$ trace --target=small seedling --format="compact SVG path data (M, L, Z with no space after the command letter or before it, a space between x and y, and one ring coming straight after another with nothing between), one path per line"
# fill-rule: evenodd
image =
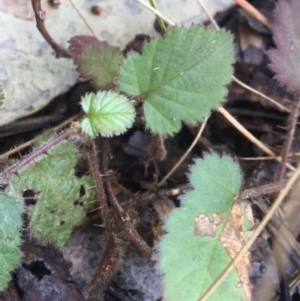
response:
M144 114L145 127L163 143L163 135L175 135L182 127L183 123L193 125L202 121L225 100L226 86L231 80L233 59L233 42L230 33L194 25L189 28L174 28L166 32L164 37L156 37L145 45L141 54L131 53L124 59L120 50L96 39L95 37L79 36L71 38L69 50L82 78L90 80L97 91L83 96L81 103L85 116L77 129L72 128L72 134L85 137L81 147L68 140L71 134L64 134L40 139L34 150L0 175L1 182L7 186L1 196L0 205L6 206L6 199L18 206L16 226L12 238L5 228L0 240L16 238L11 244L16 251L16 255L9 266L0 272L3 282L1 289L5 288L9 274L15 267L21 254L18 248L20 242L21 215L23 211L29 216L29 234L44 244L51 243L61 247L67 243L75 226L83 219L92 201L97 199L106 228L110 234L107 256L115 253L114 270L123 252L118 252L120 237L130 239L143 254L150 258L151 250L136 231L131 221L132 212L125 212L114 197L109 179L103 184L100 174L108 174L109 143L106 137L122 134L133 126L135 114L135 106L142 105ZM163 237L158 247L158 265L164 274L165 300L197 300L208 286L212 283L232 257L232 251L223 246L227 243L225 232L235 228L231 224L236 221L233 213L234 197L240 188L241 178L239 167L230 157L212 155L196 161L191 170L190 181L195 189L183 196L181 208L174 211L166 223L167 234ZM237 272L230 274L216 296L233 300L249 294L247 284L243 283L243 288L237 288L239 268ZM111 276L110 270L105 276L101 264L86 292L90 294L98 289L97 282L106 283ZM89 163L89 174L78 177L74 171L79 160L85 157ZM35 205L24 207L22 193L27 190L33 191L38 195ZM92 139L98 136L102 137L101 161L99 165L95 144ZM209 278L201 282L201 273L207 273ZM7 205L7 216L14 214ZM109 262L103 259L102 264Z

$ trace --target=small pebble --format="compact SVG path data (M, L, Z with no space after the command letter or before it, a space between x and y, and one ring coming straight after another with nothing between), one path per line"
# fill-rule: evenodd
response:
M58 7L61 3L61 1L59 0L48 0L49 3L52 7L57 8L58 8Z
M101 15L102 11L103 13L103 10L99 5L95 5L91 7L91 13L95 15L99 15L97 16Z

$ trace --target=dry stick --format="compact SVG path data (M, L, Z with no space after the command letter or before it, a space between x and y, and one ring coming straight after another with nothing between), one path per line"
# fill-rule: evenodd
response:
M251 15L259 21L268 28L272 27L271 26L270 21L261 13L254 7L246 1L244 0L234 0L236 3Z
M94 139L89 139L89 143L91 147L87 154L88 161L92 176L94 180L96 191L97 193L99 206L103 220L105 229L109 232L109 237L104 254L102 256L101 260L93 277L90 283L85 287L84 292L86 298L91 297L99 298L105 289L108 283L118 267L121 259L121 254L116 242L115 234L110 232L114 230L110 228L110 217L103 185L103 180L99 171L99 165L96 147ZM101 165L102 171L107 169L108 161L108 154L102 151L101 156Z
M14 154L19 152L25 148L30 146L35 142L36 142L39 137L38 136L34 138L4 153L0 155L0 160L1 160L5 159ZM66 126L70 123L78 118L81 114L82 113L79 113L69 118L60 124L55 127L54 127L48 131L52 130L51 131L55 132Z
M241 81L233 75L231 76L232 80L249 91L250 91L259 96L267 100L279 108L283 111L288 112L290 112L290 110L285 107L271 98L255 89L249 86Z
M213 284L209 288L202 296L198 301L203 301L207 299L211 294L220 284L231 271L243 257L248 251L258 237L264 229L269 221L273 218L272 217L281 204L291 188L299 176L300 174L300 164L291 177L288 181L286 185L281 191L278 197L273 204L267 214L263 219L248 241L242 249L237 255L234 259L226 268Z
M110 204L112 205L124 226L124 229L134 244L137 249L149 260L150 260L152 255L152 251L151 249L139 234L133 225L130 218L120 205L115 197L113 192L112 190L111 183L109 179L105 182L106 189L109 195Z
M69 1L75 10L83 21L92 34L96 37L97 37L96 31L93 28L89 23L85 17L83 15L81 11L74 2L73 0L69 0Z
M69 130L59 134L53 138L42 145L41 147L36 149L32 152L26 156L25 156L14 165L6 169L0 176L0 184L7 184L9 181L12 175L16 174L19 170L23 168L27 165L33 162L37 158L42 155L47 154L48 150L50 149L61 142L66 139L70 136L77 133L77 132L73 130Z
M152 251L151 249L142 238L137 231L131 222L131 220L129 216L120 205L113 193L110 179L106 179L105 183L104 183L108 196L111 207L112 206L119 218L124 227L124 229L134 244L137 249L139 249L142 254L149 260L150 260L152 255ZM102 143L103 149L103 153L108 153L109 145L107 138L103 138ZM107 173L107 169L102 172Z
M60 57L70 58L71 56L69 52L64 48L57 44L50 35L46 29L44 21L46 17L46 12L42 9L40 0L31 0L32 5L35 16L36 21L36 25L41 34L47 42L52 48L56 53L56 58L62 58Z
M257 146L263 151L269 155L273 157L276 157L276 154L267 147L260 141L256 138L246 129L226 110L222 107L220 107L219 109L218 107L218 112L222 114L233 126L245 136L253 143Z
M163 20L158 16L156 16L157 21L163 33L167 32L165 31L167 30ZM149 0L150 3L152 7L156 9L157 6L155 0Z
M197 1L199 5L206 14L207 15L211 22L217 30L220 30L220 27L219 26L215 20L211 15L209 11L208 10L205 5L204 6L200 0L197 0Z
M203 131L207 123L207 120L209 119L206 118L200 127L198 133L190 146L184 154L179 160L168 173L158 184L158 187L162 186L165 182L176 170L182 163L186 158L188 155L192 150L197 143L202 134Z
M155 15L159 17L163 20L168 24L173 27L175 26L175 23L170 20L163 15L156 9L151 6L146 2L142 0L135 0L138 1L140 3L155 14Z
M286 166L290 152L290 151L294 137L298 119L300 104L300 98L298 93L297 98L298 98L296 102L294 102L294 106L290 114L289 126L290 128L288 135L286 139L282 153L282 157L278 172L276 176L275 177L275 182L278 182L282 180L285 174L286 168Z
M273 216L271 221L268 225L269 230L272 234L275 239L273 246L274 256L277 266L278 278L281 279L280 289L282 300L289 300L289 291L288 284L286 280L284 269L284 262L287 260L283 258L283 251L287 258L291 257L291 254L297 256L297 258L300 258L300 248L296 240L285 223L280 211L278 211L278 216ZM254 204L256 204L262 213L266 214L270 208L264 203L259 203L254 200ZM291 258L292 263L297 267L300 267L299 263Z
M220 107L219 109L218 107L218 112L222 114L233 126L245 136L258 147L263 151L274 158L276 160L279 162L281 162L281 156L278 160L278 157L276 157L276 154L267 147L255 137L237 121L231 114L222 107ZM291 170L295 170L295 168L291 165L287 163L286 162L286 166Z
M280 191L281 190L284 188L287 182L288 181L282 181L280 182L267 184L256 188L253 188L247 189L241 192L236 198L237 200L241 200L255 198L262 195L265 195Z
M111 279L116 271L120 263L121 257L122 255L117 245L115 237L111 233L110 235L105 250L103 254L99 265L90 283L84 289L84 295L87 299L92 296L94 300L95 299L101 299L101 295L107 287L108 284Z
M288 160L288 158L294 137L296 127L299 113L300 102L299 95L297 95L297 101L293 103L293 108L290 114L289 123L290 130L289 130L282 152L282 159L280 163L278 171L275 177L274 181L277 182L281 181L284 177L286 169L286 165ZM281 250L282 246L278 246L278 248L275 248L274 251L275 256L274 256L280 281L280 294L283 300L289 300L290 293L286 274L284 270L285 266L283 257L281 254ZM278 195L278 192L272 196L275 197Z
M103 218L105 227L106 227L107 222L109 214L104 189L101 175L98 170L100 165L99 164L98 160L96 147L95 142L93 139L89 139L89 145L90 143L92 149L88 151L87 157L88 159L89 166L92 176L93 180L94 178L95 187L97 194L97 199L99 206L98 208L100 209L102 218ZM104 162L108 161L107 160L106 158L103 158L103 151L102 154L102 167Z
M147 191L139 194L130 199L122 204L122 207L126 210L130 208L135 207L144 206L158 199L162 199L170 197L175 197L180 195L192 189L193 189L192 185L188 183L178 185L174 188L161 188L156 191ZM272 183L260 186L261 187L252 188L241 191L239 195L236 196L236 200L239 201L247 199L251 199L255 198L259 196L266 195L279 191L283 189L287 182L288 181L281 181L283 182Z

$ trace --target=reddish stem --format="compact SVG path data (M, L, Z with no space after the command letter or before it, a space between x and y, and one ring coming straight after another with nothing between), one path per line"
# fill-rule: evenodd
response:
M2 185L6 185L9 181L12 175L17 174L17 172L23 168L27 165L35 161L38 157L42 155L47 154L47 151L56 145L60 143L71 135L76 134L73 130L68 130L59 134L53 138L42 145L41 147L36 149L26 156L25 156L14 165L6 169L0 176L0 184Z
M44 21L46 17L46 12L42 9L40 0L32 0L32 5L36 20L36 25L38 29L44 38L47 42L52 48L55 52L56 54L56 58L62 58L60 57L70 58L71 56L69 52L65 49L56 43L52 37L51 37L46 28L45 25Z

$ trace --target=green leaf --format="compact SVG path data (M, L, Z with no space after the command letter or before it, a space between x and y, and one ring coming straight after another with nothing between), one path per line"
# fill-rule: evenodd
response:
M38 157L33 164L27 165L11 178L11 189L17 195L21 195L26 190L33 190L37 195L37 199L36 204L27 206L27 211L29 215L29 226L32 236L36 238L41 242L45 244L52 243L62 248L69 240L74 227L78 226L85 216L90 207L91 201L95 201L95 192L92 188L93 182L89 175L84 175L80 177L76 176L75 168L81 156L77 147L73 144L67 141L63 142L53 147L44 155ZM41 146L49 137L45 135L38 140L37 145Z
M81 76L84 78L92 81L95 87L99 89L104 88L113 81L118 74L119 65L122 59L122 54L120 50L116 47L110 46L107 42L103 42L99 41L96 37L90 36L75 36L70 39L69 44L70 42L69 50L73 58L74 62L78 67L77 69Z
M124 96L112 91L101 91L96 94L94 93L86 94L82 99L81 104L83 109L87 116L81 123L81 127L83 132L92 137L94 137L100 134L104 137L108 137L121 134L131 127L135 116L135 111L133 106L129 100Z
M145 45L142 54L133 54L128 57L121 66L119 84L121 90L132 96L145 95L144 111L147 125L153 132L172 134L180 130L182 122L193 124L201 121L210 114L211 110L217 108L225 97L227 91L225 87L230 81L232 73L233 53L233 44L231 35L223 31L218 31L211 28L205 29L199 26L193 26L189 28L176 28L168 31L164 37L158 37Z
M299 92L300 88L300 25L299 21L300 1L296 0L287 1L285 0L278 0L274 14L274 20L272 27L273 38L275 42L277 49L273 49L267 52L267 54L271 62L270 67L275 73L275 77L279 82L287 87L290 91Z
M22 219L21 215L23 211L23 207L20 200L6 193L0 192L0 264L1 268L0 273L0 291L4 290L11 278L10 272L12 272L16 267L21 256L21 253L19 248L21 244L20 232L22 225Z
M191 169L190 181L194 189L184 195L181 204L181 208L177 208L171 212L166 222L166 229L168 233L164 235L157 247L159 259L159 268L163 274L164 300L169 301L197 301L208 288L212 284L231 261L221 242L221 234L230 216L230 211L233 205L235 196L239 190L242 179L239 167L230 157L224 156L220 158L217 154L207 155L204 159L197 159ZM226 278L208 300L244 300L244 290L238 287L239 280L237 272L233 271Z

